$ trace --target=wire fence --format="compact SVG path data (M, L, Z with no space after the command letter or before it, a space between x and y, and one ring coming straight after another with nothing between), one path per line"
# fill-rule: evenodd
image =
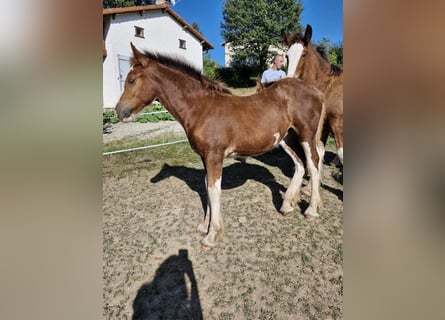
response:
M133 151L146 149L160 147L175 144L184 142L188 142L188 139L183 139L185 140L181 140L164 143L152 145L150 145L139 147L132 148L119 150L107 152L103 153L103 155L108 155L120 153Z
M160 110L162 111L158 111L146 112L138 114L138 117L144 115L156 114L165 113L170 113L166 110ZM117 119L117 117L113 115L114 116L105 116L102 118L108 120L113 119Z
M148 149L166 146L175 144L179 143L188 142L188 139L183 139L181 140L180 140L169 142L151 145L148 145L140 147L131 148L112 151L102 153L103 156L108 155L110 155L120 153L129 152L139 150ZM138 116L154 114L167 113L169 112L166 110L160 110L162 111L157 111L145 112L138 115ZM112 119L118 119L114 116L107 116L102 118L107 120Z

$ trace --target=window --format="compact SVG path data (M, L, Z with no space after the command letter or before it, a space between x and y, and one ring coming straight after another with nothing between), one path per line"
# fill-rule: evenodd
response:
M186 41L181 39L179 39L179 48L184 49L186 49Z
M136 26L135 27L135 37L145 38L144 37L144 28L143 28Z

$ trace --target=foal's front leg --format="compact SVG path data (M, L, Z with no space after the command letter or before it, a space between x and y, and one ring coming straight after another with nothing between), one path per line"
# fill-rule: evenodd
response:
M207 200L206 211L205 213L203 222L199 224L197 228L198 232L202 233L203 234L207 234L209 230L210 216L211 212L210 214L209 196L208 191L207 172L205 178L205 185L207 196Z
M211 248L215 246L217 241L222 240L223 234L223 222L221 210L221 192L222 170L222 159L219 161L205 161L206 173L208 204L209 211L206 216L206 219L210 219L207 236L202 241L203 245Z
M302 142L302 146L304 150L307 162L307 166L310 173L311 191L311 197L309 206L304 213L306 217L319 217L317 210L322 204L319 188L320 188L321 171L318 169L321 168L320 162L317 152L316 146L314 145L311 146L308 142Z
M303 162L299 158L292 148L283 140L280 143L280 144L286 153L290 156L293 161L295 166L294 170L294 174L288 187L285 193L282 205L279 211L285 216L289 215L293 211L296 206L300 196L300 189L302 184L304 173L305 172Z

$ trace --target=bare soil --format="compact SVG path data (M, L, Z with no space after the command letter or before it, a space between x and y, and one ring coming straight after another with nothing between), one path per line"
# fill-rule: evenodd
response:
M278 149L260 156L243 160L226 159L224 168L222 186L222 208L225 226L225 239L211 251L203 250L200 243L202 236L195 229L203 217L206 205L203 165L186 143L159 148L162 154L152 149L114 155L104 156L103 168L103 199L104 225L103 229L104 319L338 319L343 319L342 297L343 293L343 196L342 171L331 164L324 165L321 193L325 205L316 220L307 220L299 211L307 206L309 196L303 193L300 205L291 216L284 217L278 212L284 192L288 185L293 172L292 162L284 152ZM115 141L127 137L148 139L154 135L147 135L158 124L114 124L110 135L104 135L104 142ZM331 159L334 154L327 152L327 158ZM167 127L175 122L163 122ZM169 130L180 134L184 132Z

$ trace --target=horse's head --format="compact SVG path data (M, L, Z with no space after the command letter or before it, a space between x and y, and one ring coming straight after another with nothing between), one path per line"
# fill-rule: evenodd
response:
M116 114L119 119L124 122L131 121L133 115L141 111L144 107L152 102L155 98L155 93L147 81L148 77L147 67L148 67L150 60L136 49L131 42L131 47L134 55L130 62L132 68L128 74L125 83L124 90L115 108Z
M281 33L284 43L288 46L288 53L287 51L288 61L288 68L287 77L299 77L304 67L306 53L312 36L312 27L309 25L307 25L304 36L300 33L296 33L291 36L287 35L283 29Z

